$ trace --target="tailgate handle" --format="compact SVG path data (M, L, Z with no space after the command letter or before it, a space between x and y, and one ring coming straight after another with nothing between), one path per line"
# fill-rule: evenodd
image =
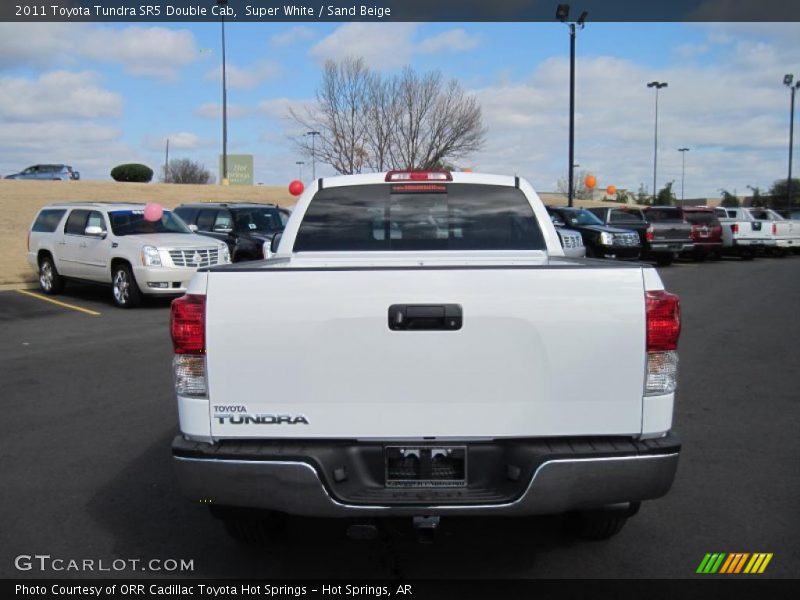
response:
M460 330L463 322L463 315L461 306L457 304L396 304L389 307L388 312L388 324L390 329L394 331L400 331L415 330L420 331L443 330Z

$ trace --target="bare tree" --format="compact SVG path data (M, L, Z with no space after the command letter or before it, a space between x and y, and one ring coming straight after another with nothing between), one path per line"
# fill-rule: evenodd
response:
M348 58L339 63L329 61L325 66L322 83L317 91L314 105L302 112L290 109L289 118L302 128L322 132L315 150L317 159L332 166L340 174L358 173L365 169L379 171L394 169L426 169L462 158L480 149L485 136L480 107L476 99L466 93L455 80L446 82L440 72L419 75L408 66L400 75L387 77L371 72L362 58ZM311 144L304 140L298 143L305 154L311 156Z
M186 159L174 159L169 162L167 173L163 173L161 178L164 183L191 184L206 184L213 183L214 179L211 173L207 170L203 164Z
M582 200L592 200L592 190L586 187L585 182L588 172L583 170L575 174L573 185L574 187L574 198ZM569 188L567 177L558 180L557 185L557 191L567 197Z
M289 117L306 130L316 130L322 133L313 145L317 160L331 165L338 173L345 174L359 173L367 161L365 146L367 141L367 119L372 75L362 58L347 58L340 63L326 61L322 82L316 93L316 103L302 113L290 108ZM311 157L312 144L305 139L299 143L304 153Z

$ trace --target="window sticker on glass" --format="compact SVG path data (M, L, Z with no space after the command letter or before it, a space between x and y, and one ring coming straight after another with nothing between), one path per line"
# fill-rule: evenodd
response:
M248 225L251 230L255 230L257 227L258 226L254 223L249 223Z

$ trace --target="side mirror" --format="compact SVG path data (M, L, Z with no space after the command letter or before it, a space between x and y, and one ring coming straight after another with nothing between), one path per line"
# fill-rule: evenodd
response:
M86 226L84 233L87 236L96 237L104 239L108 233L98 226Z
M565 223L560 219L554 219L556 218L552 219L553 225L556 227L564 227L565 225Z
M197 225L193 224L189 224L188 227L189 230L194 233L197 233L198 229Z
M282 233L278 233L274 235L271 241L270 248L272 254L276 254L282 237Z

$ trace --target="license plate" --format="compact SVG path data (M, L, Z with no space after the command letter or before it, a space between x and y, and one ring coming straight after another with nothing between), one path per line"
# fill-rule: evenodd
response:
M463 446L391 446L385 448L385 486L390 487L463 487L467 485L467 448Z

